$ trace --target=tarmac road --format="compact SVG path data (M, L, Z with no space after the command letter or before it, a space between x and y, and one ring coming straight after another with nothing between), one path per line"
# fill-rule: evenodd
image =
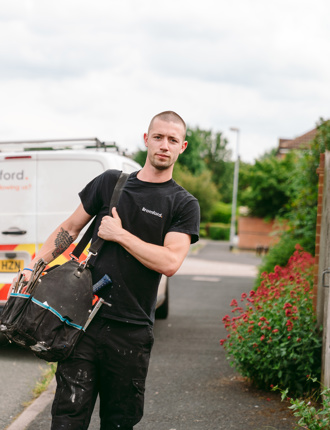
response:
M188 257L179 272L170 281L170 314L167 320L157 320L155 326L155 340L147 383L145 406L145 414L142 421L134 429L138 430L292 430L296 422L287 408L288 404L281 403L279 395L274 393L267 393L253 389L230 367L223 348L219 344L219 339L226 336L221 317L230 312L230 303L233 298L239 299L242 292L248 292L252 287L256 273L256 265L261 261L255 255L246 253L234 254L229 252L228 243L216 242L207 242L205 247L196 254ZM46 406L32 422L9 427L9 430L48 430L50 425L50 400ZM98 408L96 407L89 430L99 430Z
M37 358L30 352L11 345L0 346L0 379L1 383L0 400L0 429L4 429L10 424L12 420L24 410L23 404L30 401L32 397L32 390L36 387L36 382L40 377L44 369L48 367L46 363Z

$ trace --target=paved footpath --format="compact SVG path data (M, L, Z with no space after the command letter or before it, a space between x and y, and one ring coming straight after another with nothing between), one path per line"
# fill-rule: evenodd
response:
M232 298L239 298L242 292L248 292L252 287L260 259L251 253L230 253L228 243L218 242L202 242L204 246L196 253L192 252L179 271L170 281L170 314L167 320L157 320L155 326L155 340L147 383L144 419L133 429L140 430L292 430L296 422L288 410L288 405L281 402L278 394L265 392L253 389L230 367L223 348L219 344L219 339L226 336L221 319L230 309L229 304ZM50 411L55 385L54 381L52 386L6 430L48 430L50 426ZM98 408L97 404L89 430L99 430Z

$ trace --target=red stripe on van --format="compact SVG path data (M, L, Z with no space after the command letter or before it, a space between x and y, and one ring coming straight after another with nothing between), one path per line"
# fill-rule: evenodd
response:
M3 158L7 159L30 159L33 157L31 156L7 156Z
M9 245L0 245L0 250L4 250L5 251L9 250L10 251L15 250L15 248L19 245L17 244L13 245L11 244Z

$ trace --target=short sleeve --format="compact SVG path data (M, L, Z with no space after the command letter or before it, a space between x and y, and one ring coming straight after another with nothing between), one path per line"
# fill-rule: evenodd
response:
M79 194L80 199L86 212L90 215L94 216L99 212L102 206L102 187L104 176L104 174L101 174L88 183L85 187Z
M111 197L112 191L120 174L120 171L114 170L108 170L103 173L95 178L90 182L86 186L79 194L80 199L86 212L92 216L97 215L101 210L104 205L108 205Z
M191 236L191 243L193 244L199 240L200 218L200 207L197 200L193 198L187 201L180 209L177 216L173 220L173 222L168 232L178 232L188 234Z

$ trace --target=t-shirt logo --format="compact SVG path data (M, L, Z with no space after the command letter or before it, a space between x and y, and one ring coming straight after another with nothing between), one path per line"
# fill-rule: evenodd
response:
M155 211L147 209L144 207L143 206L142 211L152 215L157 216L161 218L162 218L162 214L159 213Z

